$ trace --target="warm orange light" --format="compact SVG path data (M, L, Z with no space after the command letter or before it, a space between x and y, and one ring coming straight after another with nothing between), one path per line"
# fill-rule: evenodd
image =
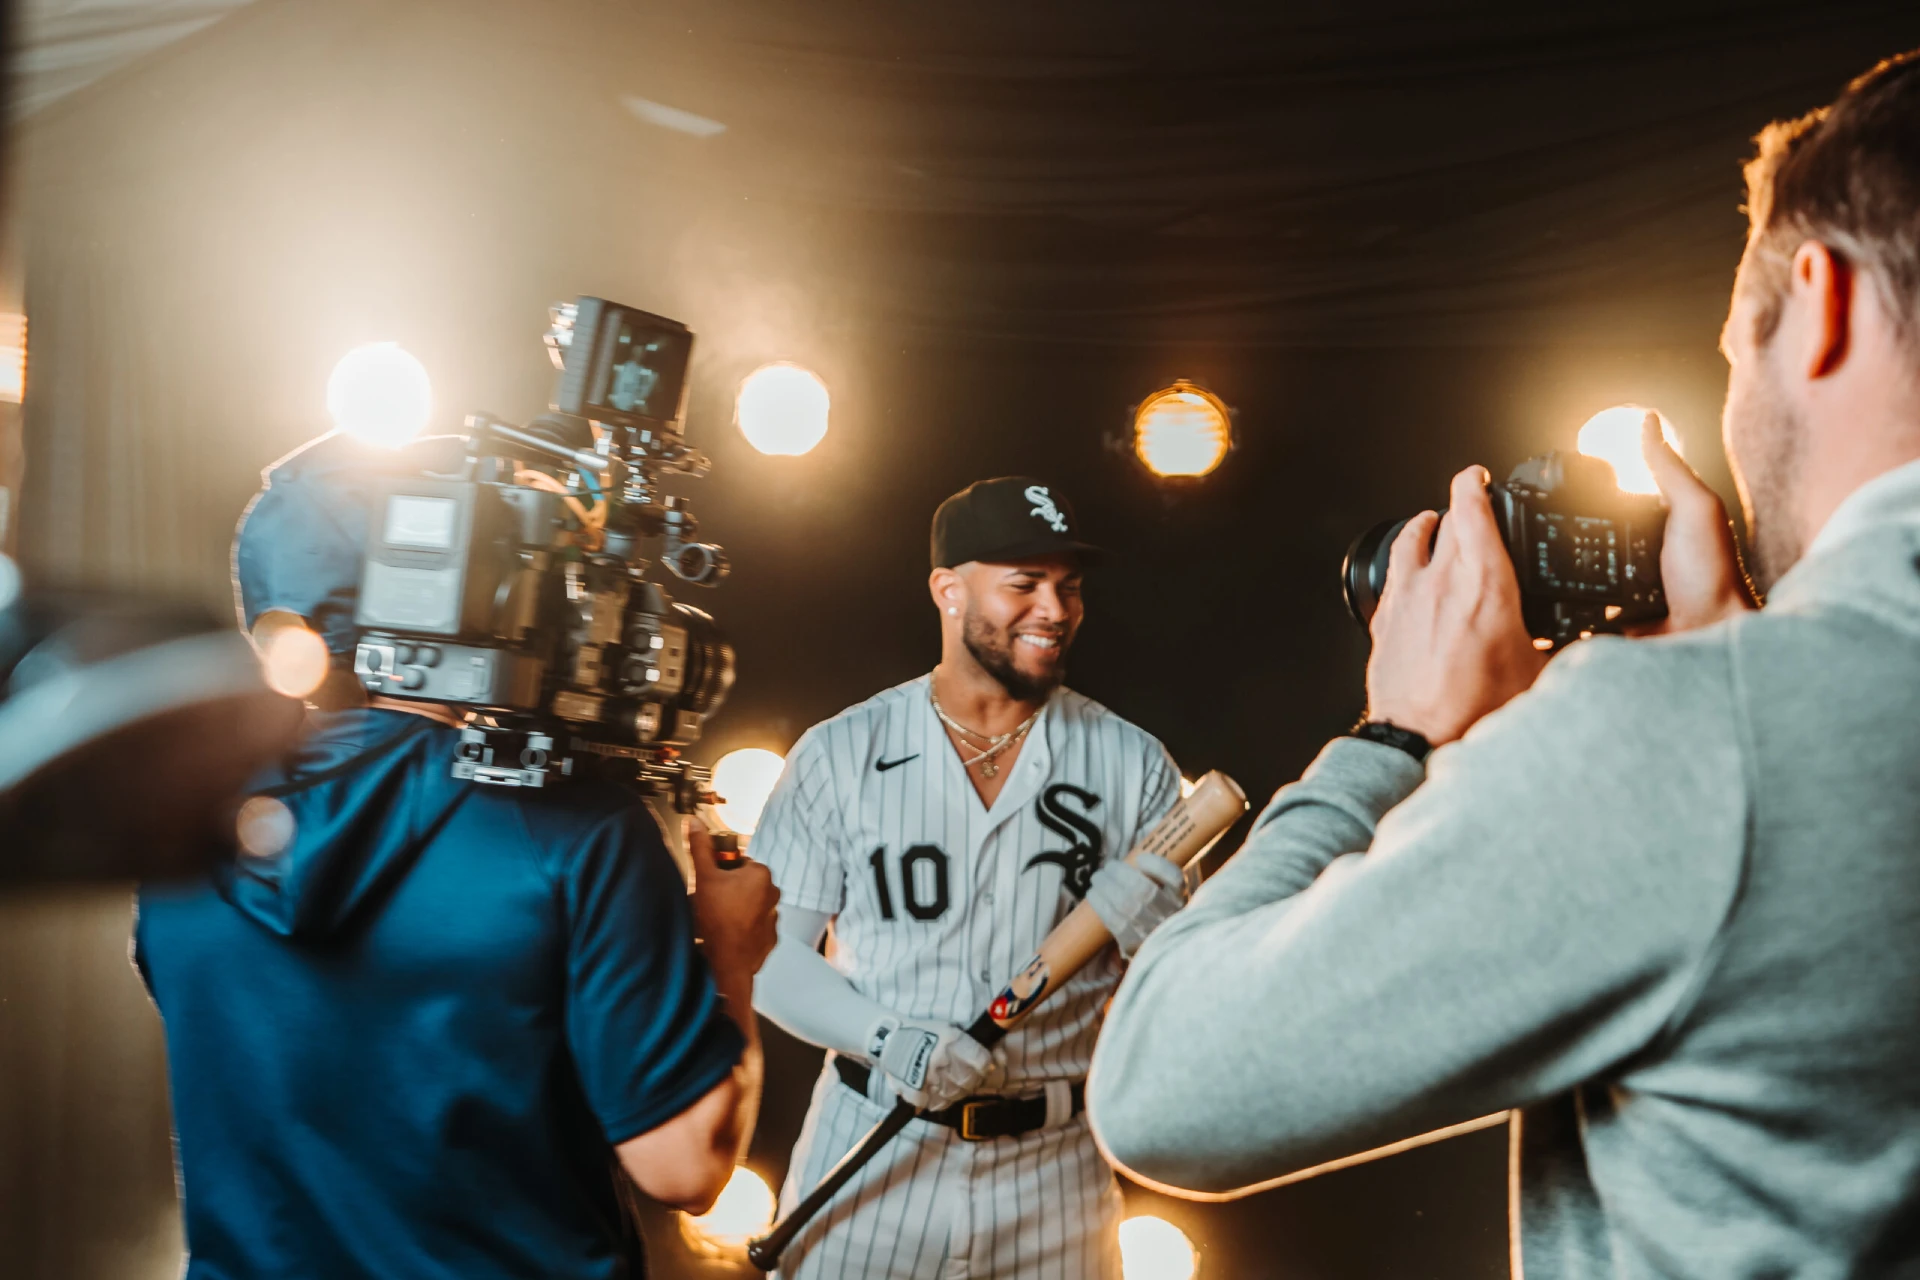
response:
M330 656L323 638L289 613L270 610L256 625L254 634L267 683L277 692L292 698L305 698L324 682L330 667Z
M1145 400L1136 411L1134 422L1134 447L1147 468L1162 476L1204 476L1216 468L1225 456L1231 441L1230 415L1225 404L1211 392L1182 379Z
M1119 1240L1124 1280L1192 1280L1198 1269L1198 1256L1190 1240L1178 1227L1156 1216L1138 1215L1125 1220L1119 1227Z
M1659 417L1663 439L1676 453L1681 452L1680 440L1670 423L1656 411L1628 403L1606 409L1592 416L1579 430L1576 447L1582 454L1606 461L1613 467L1619 487L1625 492L1650 495L1658 493L1658 487L1643 458L1640 441L1643 421L1647 412Z
M378 342L353 349L336 364L326 387L326 408L340 431L365 443L396 450L415 439L429 423L432 409L431 384L426 370L419 360L393 342Z
M763 454L797 456L809 452L823 440L829 425L831 398L825 382L811 371L786 361L760 367L743 380L736 402L736 423L751 445Z
M716 763L712 772L713 787L722 800L716 807L721 819L733 831L749 835L755 830L762 811L784 767L784 757L766 749L748 748L729 752Z
M744 1166L736 1169L709 1213L694 1217L682 1215L682 1235L695 1252L708 1257L743 1257L747 1243L771 1226L776 1205L772 1190L760 1176Z

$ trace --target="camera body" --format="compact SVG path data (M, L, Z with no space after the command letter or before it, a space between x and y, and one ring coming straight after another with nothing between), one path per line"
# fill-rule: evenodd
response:
M733 650L709 614L674 600L645 574L656 561L685 582L712 587L728 572L723 550L694 539L698 525L684 499L661 492L667 475L705 475L707 460L686 446L679 426L693 336L681 323L600 299L555 308L548 344L561 373L556 412L521 427L478 414L467 418L465 458L457 475L416 474L389 480L374 504L356 609L355 674L373 695L463 707L477 714L464 731L454 776L497 785L543 786L550 776L571 774L585 757L631 762L642 781L671 793L675 808L690 812L706 779L678 759L723 701L735 676Z
M1556 648L1593 633L1612 632L1665 618L1667 610L1659 567L1667 512L1659 497L1623 492L1607 462L1556 450L1518 464L1505 482L1488 487L1494 515L1519 581L1523 618L1530 634ZM1385 585L1392 543L1408 521L1403 519L1375 525L1352 543L1342 567L1343 590L1350 611L1363 626L1369 624Z

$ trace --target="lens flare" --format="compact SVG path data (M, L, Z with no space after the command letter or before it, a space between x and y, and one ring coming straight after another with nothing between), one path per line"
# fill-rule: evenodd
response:
M334 369L327 384L327 410L340 431L372 445L397 449L414 439L427 426L431 413L431 385L426 369L416 358L391 341L358 347L344 355Z
M723 800L716 807L722 820L734 831L748 834L753 831L784 765L784 759L780 754L764 749L750 748L729 752L716 763L713 770L713 788Z
M254 796L243 802L236 816L235 835L239 850L248 857L267 858L276 856L290 846L297 832L297 823L288 806L276 798L265 796Z
M736 419L741 432L755 449L768 455L797 456L809 452L821 442L828 431L830 396L825 382L814 373L793 363L781 362L760 367L742 381L736 404Z
M1605 409L1591 417L1580 429L1576 442L1580 453L1608 462L1614 469L1619 487L1626 492L1640 494L1657 494L1658 487L1642 456L1640 443L1642 422L1647 413L1654 412L1659 417L1663 439L1677 452L1681 451L1680 440L1670 423L1656 411L1640 406L1628 404Z
M1190 1240L1178 1227L1156 1216L1140 1215L1128 1219L1119 1226L1119 1240L1124 1280L1191 1280L1199 1270L1197 1254Z
M736 1168L711 1210L700 1216L682 1216L682 1235L695 1251L707 1257L743 1256L747 1243L771 1226L775 1208L775 1199L768 1183L745 1166Z
M320 686L329 671L330 656L324 640L315 632L297 624L288 624L273 628L261 637L261 652L264 675L270 687L287 697L304 698Z
M1133 445L1144 464L1157 475L1195 477L1207 475L1221 463L1231 443L1230 415L1224 403L1214 394L1190 382L1182 380L1146 399L1135 412Z

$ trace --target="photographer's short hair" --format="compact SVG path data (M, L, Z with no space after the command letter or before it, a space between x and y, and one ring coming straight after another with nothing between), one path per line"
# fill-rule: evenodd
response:
M1807 240L1817 240L1848 260L1878 289L1905 342L1920 354L1920 49L1886 60L1853 81L1833 104L1797 119L1772 123L1756 137L1757 155L1745 165L1750 226L1747 268L1748 286L1759 301L1755 339L1766 343L1779 323L1793 254Z

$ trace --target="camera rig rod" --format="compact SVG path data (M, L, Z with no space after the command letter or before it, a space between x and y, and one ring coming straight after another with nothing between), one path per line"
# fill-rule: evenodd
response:
M488 435L538 453L558 462L604 475L611 472L613 464L608 458L590 451L570 449L485 415L476 414L468 416L466 423L476 445Z

